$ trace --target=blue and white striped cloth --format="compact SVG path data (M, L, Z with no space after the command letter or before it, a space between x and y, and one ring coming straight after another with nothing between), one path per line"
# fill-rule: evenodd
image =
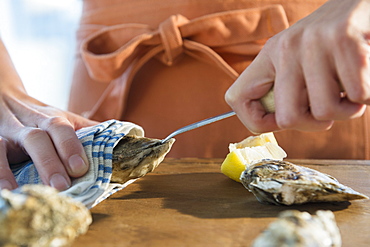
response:
M140 136L144 136L144 130L138 125L128 122L123 122L115 120L110 120L97 125L81 129L76 132L78 137L83 145L89 160L90 166L89 171L82 177L74 179L70 188L60 193L71 197L76 200L81 202L89 208L93 207L114 193L124 188L136 180L130 180L124 184L110 183L112 172L112 157L113 149L120 139L127 134ZM19 186L26 184L43 184L33 162L29 161L13 168L13 173Z

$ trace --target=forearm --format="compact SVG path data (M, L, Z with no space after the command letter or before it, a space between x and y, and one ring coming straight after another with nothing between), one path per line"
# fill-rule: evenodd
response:
M78 116L47 105L28 95L6 49L4 43L0 40L0 171L0 189L4 188L13 189L18 187L10 168L11 164L17 164L26 160L32 159L38 171L43 182L60 190L63 190L69 187L71 183L70 177L78 177L83 175L88 169L88 162L82 145L76 135L75 130L84 127L92 125L96 123Z
M26 91L24 86L15 68L8 52L3 42L0 37L0 92L2 93L7 92L11 92L15 93L16 92L24 94L26 94Z

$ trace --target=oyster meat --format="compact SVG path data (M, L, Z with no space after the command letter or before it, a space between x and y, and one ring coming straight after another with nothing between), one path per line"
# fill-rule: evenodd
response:
M340 201L344 201L360 199L368 199L368 197L338 182L334 177L306 167L296 165L290 162L277 160L261 160L250 165L242 174L240 179L245 188L252 192L260 202L281 205L301 204L311 202Z
M315 215L311 215L307 212L301 212L297 210L287 210L280 213L278 219L269 225L269 226L261 235L257 237L252 246L253 247L282 247L280 246L289 247L341 247L341 239L340 232L335 221L335 215L330 211L318 210Z
M5 189L0 191L0 246L23 246L36 247L59 246L69 246L77 236L85 233L92 221L90 211L81 203L77 202L66 196L61 195L54 188L44 185L25 185L15 190L11 191Z
M131 179L139 178L145 176L149 172L151 172L162 162L166 155L170 150L175 140L173 138L163 143L162 140L128 135L122 138L115 147L113 151L112 166L112 176L111 181L114 182L124 183Z

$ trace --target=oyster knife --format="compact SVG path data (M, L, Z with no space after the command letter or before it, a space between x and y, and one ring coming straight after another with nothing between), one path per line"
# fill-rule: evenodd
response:
M177 135L209 124L218 121L235 115L236 114L234 111L230 111L225 113L212 117L200 121L186 126L179 129L173 132L160 142L164 143L173 137ZM271 88L269 92L264 96L260 99L260 101L263 106L268 113L274 113L275 111L274 96L273 88Z
M160 142L164 143L173 137L179 134L198 128L223 119L233 116L236 114L234 111L230 111L225 113L212 117L200 121L186 126L179 129L173 132Z

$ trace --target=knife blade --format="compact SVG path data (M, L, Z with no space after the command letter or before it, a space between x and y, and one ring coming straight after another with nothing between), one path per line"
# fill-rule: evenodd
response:
M236 114L234 111L230 111L213 117L208 118L192 124L186 126L176 130L177 131L172 132L172 133L162 140L162 144L163 143L167 141L177 135L194 129L207 125L214 122L219 121L226 118L233 116Z
M233 111L229 111L219 115L205 119L195 123L186 126L176 130L169 135L160 142L164 143L175 136L182 133L201 127L230 117L235 115L237 114ZM275 112L274 96L273 89L273 87L267 94L260 99L261 104L262 104L266 111L266 112L271 113Z

